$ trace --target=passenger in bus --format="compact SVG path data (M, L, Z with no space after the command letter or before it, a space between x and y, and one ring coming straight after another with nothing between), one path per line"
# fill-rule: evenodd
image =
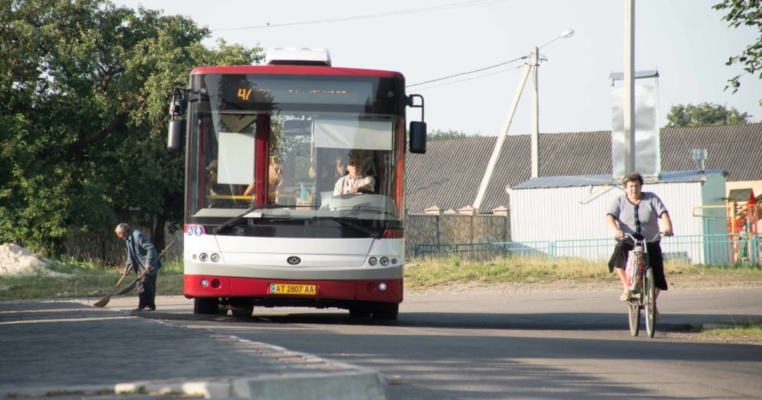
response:
M235 200L231 197L226 199L225 197L238 195L240 191L239 185L227 184L222 184L218 182L218 161L214 159L207 168L208 175L207 184L207 193L213 196L221 196L221 198L212 198L211 201L210 207L235 207Z
M317 183L319 191L332 191L334 185L337 179L343 177L346 173L344 158L340 155L335 158L336 166L335 170L332 168L330 163L321 164L320 169L320 173L317 178ZM333 173L330 171L333 169Z
M335 181L335 179L330 172L330 169L328 165L322 165L320 168L320 173L317 179L317 186L321 189L326 187L330 187Z
M336 178L343 177L346 173L346 164L344 159L345 158L340 155L339 154L336 158Z
M268 204L274 204L278 203L278 191L284 179L281 166L274 157L269 167L268 188ZM253 196L255 189L255 182L252 182L246 189L243 194L245 196Z
M350 154L347 163L347 168L348 174L340 178L335 185L333 195L335 196L347 194L370 193L374 193L375 178L364 174L364 168L365 164L360 153L355 152Z

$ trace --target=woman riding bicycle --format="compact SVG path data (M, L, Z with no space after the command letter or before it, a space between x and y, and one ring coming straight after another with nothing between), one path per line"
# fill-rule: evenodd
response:
M624 288L620 301L628 301L631 296L627 283L625 268L628 254L634 247L633 241L625 238L625 234L631 234L639 240L645 239L650 242L646 245L649 263L653 270L656 289L655 298L658 298L659 291L668 289L664 272L662 254L659 238L659 218L662 222L664 236L673 236L671 219L666 208L660 198L652 192L642 192L643 178L637 171L624 177L623 183L625 194L615 199L611 204L607 212L606 220L618 242L608 263L609 273L616 269Z

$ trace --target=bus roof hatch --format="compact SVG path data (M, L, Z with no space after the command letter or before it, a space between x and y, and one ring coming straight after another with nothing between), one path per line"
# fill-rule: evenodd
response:
M271 48L266 52L265 63L268 65L306 65L331 66L330 55L328 49L314 48Z

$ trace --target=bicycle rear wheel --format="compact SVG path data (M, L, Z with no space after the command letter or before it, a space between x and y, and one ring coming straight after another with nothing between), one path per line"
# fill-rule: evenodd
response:
M637 299L631 299L628 303L628 307L629 325L631 336L636 337L639 332L640 308L639 304Z
M656 306L655 291L655 285L652 268L648 268L645 273L644 292L645 290L645 319L648 336L652 338L654 336L655 328L655 310Z

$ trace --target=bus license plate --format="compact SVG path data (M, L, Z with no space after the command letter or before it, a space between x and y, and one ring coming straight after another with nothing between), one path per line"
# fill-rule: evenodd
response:
M316 285L292 284L270 283L270 294L287 295L309 295L313 296L316 295Z

